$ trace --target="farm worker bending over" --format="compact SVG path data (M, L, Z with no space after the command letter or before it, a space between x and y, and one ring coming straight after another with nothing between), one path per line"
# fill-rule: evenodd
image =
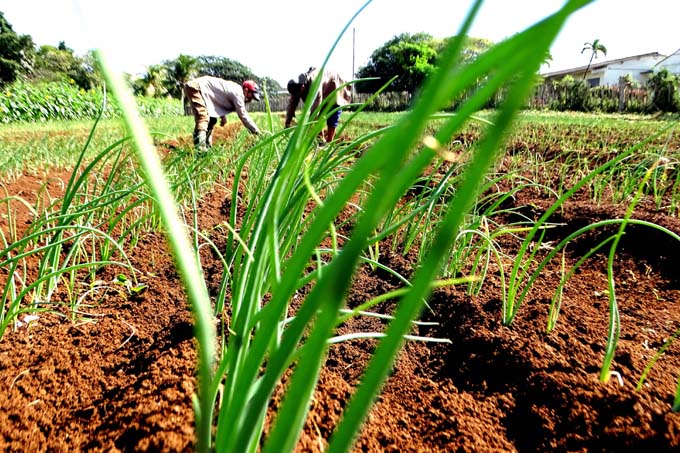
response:
M322 75L320 86L312 102L311 112L312 116L323 102L332 95L330 110L350 104L351 99L351 92L348 86L341 87L345 82L337 73L329 71L324 71ZM285 123L285 127L290 127L292 121L295 116L295 111L300 100L306 103L311 86L319 71L315 68L311 67L308 71L299 75L297 81L292 79L288 82L287 89L291 96L287 108ZM327 143L334 139L336 129L338 125L342 109L338 108L339 109L328 117L326 123L327 128L324 134L324 138Z
M193 134L193 140L196 148L203 151L212 146L212 132L218 117L221 118L221 126L226 125L226 115L232 112L236 112L244 126L252 133L257 135L260 131L249 115L245 105L253 99L260 100L260 93L258 85L253 80L245 80L241 86L234 82L211 76L202 76L187 82L184 86L184 92L191 105L195 120L195 126Z

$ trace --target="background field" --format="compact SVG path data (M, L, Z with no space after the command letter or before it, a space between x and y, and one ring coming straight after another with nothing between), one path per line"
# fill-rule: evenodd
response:
M674 118L527 112L521 114L493 168L484 177L481 190L441 271L441 277L475 277L461 284L442 283L429 299L421 324L413 325L411 335L359 437L358 451L615 451L645 449L668 452L680 447L680 417L673 412L680 359L677 343L665 344L676 335L680 317L677 269L680 253L678 210L678 140ZM125 128L118 120L104 120L92 131L91 121L0 125L0 155L3 172L4 301L0 368L3 448L34 450L142 450L185 451L195 446L192 395L195 391L196 354L191 313L157 217L129 151ZM371 313L346 319L339 325L320 374L297 451L322 451L376 346L375 338L397 307L395 299L382 296L406 286L421 263L433 233L493 114L481 111L465 125L411 186L375 232L375 241L366 249L346 299L346 307ZM234 118L219 133L209 155L195 156L190 143L192 118L181 116L146 120L186 223L201 233L194 236L210 295L226 321L235 290L224 259L235 246L233 231L244 231L250 210L261 194L260 178L270 178L276 164ZM405 114L362 113L351 120L334 145L312 145L317 162L336 159L334 170L312 184L321 195L330 193L380 135L371 135L397 123ZM309 266L346 244L373 181L369 179L338 217ZM85 235L80 243L75 228L63 240L58 278L51 280L39 271L47 253L41 250L65 216L75 225L104 233ZM611 368L603 368L612 314L620 321ZM254 114L261 127L281 132L281 115ZM284 388L278 386L263 428L267 436ZM312 287L302 283L288 308L293 314ZM76 164L86 176L70 196L71 170ZM617 249L610 250L624 218L628 221ZM36 225L51 232L24 243L21 239L37 233ZM441 117L428 123L425 136L447 120ZM616 311L611 306L612 280L616 293ZM301 219L315 208L302 204ZM90 215L94 205L105 208L103 214ZM85 172L88 162L101 162Z

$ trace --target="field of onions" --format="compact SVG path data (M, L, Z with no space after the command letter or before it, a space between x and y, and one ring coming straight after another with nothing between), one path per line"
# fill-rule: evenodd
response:
M391 114L363 113L361 105L346 109L334 143L318 143L324 121L313 121L304 109L296 127L283 130L280 112L254 115L265 134L252 138L234 118L216 132L215 145L205 154L192 150L190 117L141 118L119 75L107 71L108 83L125 119L70 122L14 123L0 126L0 261L0 447L9 451L369 451L521 451L676 451L680 446L680 301L679 148L676 117L559 114L521 111L547 47L571 12L588 2L571 0L556 14L493 48L469 66L458 65L459 43L455 39L410 111ZM500 87L507 91L505 103L496 111L479 110ZM441 113L442 107L465 95L468 100L453 113Z

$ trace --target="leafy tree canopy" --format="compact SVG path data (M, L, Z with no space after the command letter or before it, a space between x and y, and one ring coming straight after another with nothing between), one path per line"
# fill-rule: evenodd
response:
M427 77L434 71L439 54L446 46L449 40L454 38L437 39L426 33L410 34L406 33L395 36L373 52L367 65L360 68L357 74L358 78L378 77L377 80L362 82L357 84L357 91L362 92L375 92L396 75L396 80L388 87L386 91L406 91L412 94L419 88ZM489 40L478 38L467 38L463 53L463 62L469 62L488 49L493 43Z
M90 51L82 57L78 56L62 40L57 46L45 45L36 48L30 35L17 35L10 24L0 11L0 86L6 83L11 83L21 76L25 76L30 82L40 82L63 81L75 84L81 88L88 90L100 85L103 79L94 52ZM273 78L256 76L249 68L238 62L225 57L211 56L196 57L180 54L176 59L164 61L160 64L147 66L147 73L140 78L127 75L128 82L136 94L152 96L170 96L182 99L183 93L182 88L184 83L199 75L211 75L239 82L249 79L254 80L271 94L283 89Z
M250 68L237 61L228 58L216 56L198 56L199 64L199 71L200 75L208 75L222 78L227 80L231 80L237 82L241 82L245 80L256 78Z
M34 44L31 37L27 35L19 35L15 33L10 23L5 19L4 14L0 11L0 85L13 82L22 75L28 73L32 67L34 55Z
M269 94L271 94L282 89L279 83L269 77L260 77L254 74L250 68L237 61L228 58L215 56L202 56L198 58L199 62L199 73L202 75L210 75L233 81L240 83L246 80L255 80L264 90L265 86Z
M606 56L607 50L605 46L601 43L599 39L594 39L592 43L588 42L584 43L584 46L581 52L582 53L586 51L590 52L590 57L589 62L583 75L583 79L585 80L593 60L593 59L597 58L598 53L601 53Z
M483 38L467 37L462 52L462 63L466 64L472 62L480 55L485 52L494 45L493 41ZM442 40L443 47L438 48L438 53L442 48L446 46L451 39L455 39L453 37Z
M256 76L251 69L237 61L222 56L202 56L196 57L180 54L177 59L164 61L159 65L152 65L147 67L147 71L142 78L134 81L132 85L136 94L158 96L167 94L176 98L183 98L182 88L185 83L195 77L207 75L221 78L239 83L249 79L254 80L264 89L265 87L270 94L281 90L280 85L273 78ZM162 87L158 85L161 79L163 80Z
M386 90L391 91L405 91L413 93L433 70L437 55L436 44L432 36L425 33L410 34L404 33L394 37L373 52L366 66L359 68L357 74L358 78L376 77L378 79L359 83L356 87L359 92L375 92L393 77L398 76Z
M200 64L197 58L184 54L180 54L176 59L164 61L161 65L155 65L149 66L149 70L145 76L146 80L152 80L156 79L162 75L165 79L164 85L167 93L176 98L181 98L183 94L182 88L184 83L195 77L199 72ZM158 72L162 73L161 75L155 74L151 74L148 72ZM159 87L153 87L157 90Z
M159 64L147 66L146 71L141 78L128 78L128 83L132 88L135 95L151 97L160 97L168 94L166 87L169 78L168 75L168 68Z
M75 55L73 50L67 47L62 40L57 47L46 45L40 46L35 55L35 61L33 69L30 74L30 80L37 82L65 81L75 84L81 88L87 90L97 87L102 82L102 76L97 64L96 59L92 51L82 57Z

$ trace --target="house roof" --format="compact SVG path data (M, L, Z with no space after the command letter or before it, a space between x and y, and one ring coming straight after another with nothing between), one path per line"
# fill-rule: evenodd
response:
M643 54L627 57L609 60L591 64L588 70L595 70L604 68L615 63L622 63L627 61L636 60L645 57L660 57L669 58L656 52L651 52ZM588 69L588 65L585 65L577 67L541 74L543 78L548 78L586 71Z
M655 68L670 58L675 55L680 55L680 49L677 50L671 54L663 58L654 65Z

